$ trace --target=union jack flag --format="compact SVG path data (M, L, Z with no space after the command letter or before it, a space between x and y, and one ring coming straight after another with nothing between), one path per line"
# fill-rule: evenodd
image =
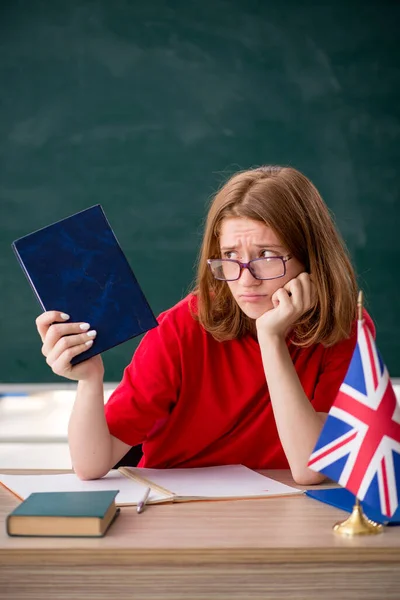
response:
M377 349L370 331L363 320L359 320L357 344L347 373L329 413L326 421L308 464L309 468L323 473L356 495L358 499L378 509L391 518L398 507L400 491L400 409L387 370Z

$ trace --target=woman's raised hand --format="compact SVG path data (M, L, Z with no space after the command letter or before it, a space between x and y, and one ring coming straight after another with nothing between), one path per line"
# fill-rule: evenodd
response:
M90 348L94 342L96 335L96 331L90 329L90 323L68 323L69 315L55 311L47 311L40 315L36 320L37 329L42 341L42 353L46 358L47 363L55 374L74 380L85 380L103 378L104 372L103 362L99 354L76 365L71 365L71 359Z
M285 337L291 330L296 321L306 312L314 306L316 293L315 287L309 274L304 272L287 282L283 287L276 290L272 297L273 308L262 315L256 320L257 331L259 335L268 335Z

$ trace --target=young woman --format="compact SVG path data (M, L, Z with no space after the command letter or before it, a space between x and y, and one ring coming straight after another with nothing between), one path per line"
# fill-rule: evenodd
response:
M307 462L321 431L325 417L345 376L356 342L355 326L357 293L355 276L344 245L317 190L304 175L292 168L262 167L235 174L218 192L209 210L199 262L196 289L175 306L160 315L158 326L145 335L124 373L122 380L104 408L102 359L99 355L72 367L69 360L95 342L96 332L86 323L67 323L69 316L55 311L46 312L37 319L37 327L43 342L42 351L54 373L79 381L76 399L69 423L69 444L74 471L83 479L98 478L105 474L136 444L143 443L144 454L140 466L160 468L191 467L241 463L251 468L290 468L295 481L301 484L319 483L325 476L307 469Z

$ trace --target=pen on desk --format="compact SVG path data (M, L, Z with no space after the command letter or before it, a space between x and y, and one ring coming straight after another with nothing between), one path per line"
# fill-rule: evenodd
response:
M143 512L144 509L147 501L150 494L151 489L152 488L148 487L145 492L144 496L143 496L142 500L139 501L137 505L137 513L139 513Z

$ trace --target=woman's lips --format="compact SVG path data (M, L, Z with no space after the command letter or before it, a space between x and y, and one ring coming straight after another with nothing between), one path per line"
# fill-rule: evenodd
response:
M243 301L250 302L258 302L264 300L266 297L266 295L250 294L244 294L240 295L240 297Z

